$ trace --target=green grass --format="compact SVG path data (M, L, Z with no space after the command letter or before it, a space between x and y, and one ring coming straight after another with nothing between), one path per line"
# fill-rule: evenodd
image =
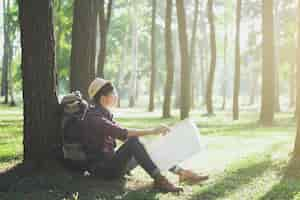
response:
M179 195L157 193L151 189L151 179L139 168L133 171L134 176L126 181L107 182L91 177L85 177L80 174L66 171L62 172L36 173L24 178L0 179L0 199L30 199L34 200L41 199L49 200L56 199L75 199L78 193L78 199L95 200L113 199L144 200L179 200L246 199L276 199L280 200L291 199L295 200L300 198L300 173L298 165L290 160L296 129L292 113L281 113L276 115L274 127L262 127L257 123L258 113L242 112L240 121L232 122L230 113L224 112L217 113L216 117L207 118L202 116L200 112L193 112L191 118L196 122L207 145L206 151L192 160L187 162L186 166L190 167L199 172L210 173L210 180L202 184L190 186L183 184L184 192ZM22 161L22 113L20 108L12 108L0 105L0 169L3 173L11 167ZM116 112L117 119L123 126L128 127L143 128L156 126L162 123L171 125L179 121L178 112L172 119L161 119L159 112L147 113L140 109L133 110L121 109ZM170 180L177 183L177 177L170 173L166 173ZM7 182L14 182L9 188Z

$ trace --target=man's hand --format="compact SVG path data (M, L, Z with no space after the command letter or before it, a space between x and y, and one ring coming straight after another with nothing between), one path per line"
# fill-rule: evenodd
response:
M160 125L159 127L153 129L153 135L163 135L163 136L169 133L171 130L168 126L164 125Z

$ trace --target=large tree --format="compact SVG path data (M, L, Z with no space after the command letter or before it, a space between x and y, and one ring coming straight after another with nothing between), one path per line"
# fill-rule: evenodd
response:
M97 75L100 77L104 77L104 67L106 55L106 49L107 35L109 28L110 21L112 9L112 6L113 0L109 0L107 5L106 8L107 8L105 13L105 2L104 0L100 0L99 3L99 15L98 20L100 36L100 49L98 54L98 58Z
M262 85L261 108L260 118L260 122L264 125L270 125L273 123L275 102L274 100L275 96L275 85L274 80L275 82L274 63L274 39L273 6L273 0L269 0L267 1L263 1L263 21L262 25L263 35L263 56Z
M152 0L152 16L151 35L151 70L150 85L150 89L149 102L148 111L152 112L154 109L154 103L156 79L156 57L156 0Z
M22 70L23 86L24 114L24 138L23 142L24 146L24 162L36 164L40 165L45 163L53 158L55 146L60 144L59 128L58 106L58 101L56 91L55 47L54 34L53 27L52 4L52 0L19 0L19 14L21 29L22 65L21 66Z
M178 23L179 41L180 45L181 65L181 88L180 109L180 118L183 119L188 117L189 115L190 108L191 88L191 74L189 62L188 43L186 25L186 20L184 4L183 0L176 0L177 19Z
M240 57L240 31L241 11L241 0L237 0L236 13L236 29L235 48L235 71L234 78L233 105L233 118L234 120L238 120L239 118L239 102L240 82L240 63L241 65Z
M73 23L72 36L71 64L71 74L70 72L71 89L72 91L76 90L80 90L85 98L88 98L87 92L88 86L95 77L96 71L95 72L96 50L96 36L97 14L97 7L98 3L97 0L81 1L83 0L75 0L74 5Z
M207 114L210 115L214 114L213 105L213 99L212 101L213 95L214 81L216 65L216 44L215 27L214 23L213 0L208 0L207 3L207 12L210 30L210 40L211 58L210 67L207 81L206 98L206 102Z
M173 6L172 4L172 0L167 0L166 2L166 6L165 27L165 44L166 60L167 72L164 97L163 110L163 117L166 118L171 116L171 99L173 86L174 74L174 57L173 53L172 36L172 27L171 29L172 21L172 10Z

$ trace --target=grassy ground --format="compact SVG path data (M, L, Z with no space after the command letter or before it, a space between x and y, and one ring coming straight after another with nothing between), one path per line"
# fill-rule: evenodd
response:
M274 127L262 127L257 124L258 113L252 112L246 112L242 113L240 122L233 122L229 113L223 112L217 113L216 117L210 118L202 117L200 112L193 112L192 117L200 128L202 136L207 144L207 150L182 165L196 171L210 174L210 180L202 184L192 186L184 185L184 192L179 195L157 193L151 189L151 179L139 168L133 171L134 176L122 181L110 182L105 182L92 177L86 177L73 172L50 173L44 174L36 173L27 177L14 179L9 188L5 183L11 181L0 179L0 199L37 199L65 199L109 200L113 199L148 200L172 200L229 199L300 199L300 174L295 166L290 160L295 132L295 125L292 113L281 113L276 115L276 122ZM22 157L22 118L20 108L11 108L0 106L0 171L4 172L21 161ZM161 123L172 124L178 121L178 114L173 118L166 120L161 119L158 112L149 114L141 110L118 109L116 113L117 120L126 127L142 128L155 126ZM177 177L168 173L166 174L173 182L177 183Z

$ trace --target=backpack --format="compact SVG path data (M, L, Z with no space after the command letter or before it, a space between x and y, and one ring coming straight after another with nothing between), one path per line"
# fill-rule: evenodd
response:
M87 161L87 156L83 148L82 141L80 134L76 135L72 130L72 128L76 128L80 122L84 120L89 108L89 105L86 100L83 99L80 91L76 91L64 96L61 101L62 113L62 119L61 123L62 129L62 147L63 157L65 160L78 161ZM77 132L79 131L74 131Z

